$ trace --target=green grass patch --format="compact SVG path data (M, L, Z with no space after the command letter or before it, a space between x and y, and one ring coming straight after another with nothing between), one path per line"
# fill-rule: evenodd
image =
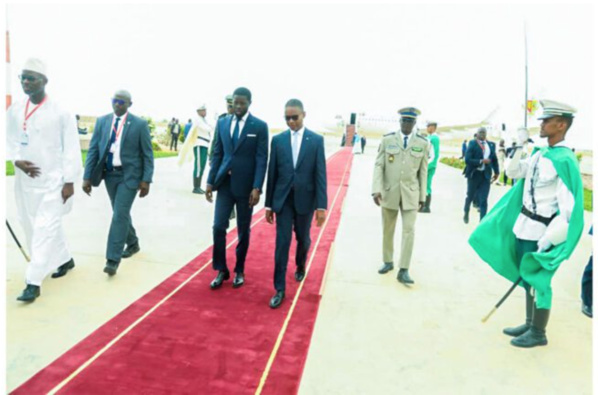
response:
M593 210L593 191L586 188L584 188L584 210L592 212Z
M454 167L460 169L464 169L465 167L465 162L464 160L453 157L450 158L446 157L442 157L441 159L440 157L440 162L449 166Z
M157 159L162 158L173 157L178 155L178 152L170 151L154 151L154 158Z
M442 157L444 158L440 158L440 162L449 166L454 167L458 169L462 169L466 166L464 160L452 157L453 158ZM584 210L592 212L593 210L593 191L584 187L584 194L583 198L584 204Z
M154 151L154 157L155 159L178 156L178 152L161 151ZM12 161L6 161L6 176L14 176L15 172L15 169L13 164ZM82 150L81 152L83 165L85 163L88 151L86 150Z

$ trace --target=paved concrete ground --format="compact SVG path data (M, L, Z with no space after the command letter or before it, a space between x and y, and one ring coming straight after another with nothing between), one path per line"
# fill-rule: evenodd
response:
M517 289L487 323L481 324L482 319L511 285L481 261L467 243L468 237L479 221L474 214L467 226L461 221L466 182L458 170L440 164L434 179L432 214L422 214L417 217L415 249L410 272L416 284L409 289L396 281L396 254L394 271L381 276L377 271L381 264L381 213L370 197L375 151L374 146L364 156L355 156L349 187L335 248L335 255L330 267L299 394L591 394L592 341L591 320L580 313L580 278L591 251L591 238L585 234L571 259L563 264L553 281L554 295L552 315L548 328L549 346L532 349L517 349L509 344L510 338L501 333L503 327L522 324L524 316L524 293ZM492 186L490 205L494 204L507 188ZM586 231L592 214L586 213ZM400 229L395 236L400 247Z
M370 200L371 177L377 142L369 140L365 155L356 155L335 250L301 387L301 394L476 393L590 393L591 322L579 312L579 280L590 250L590 240L585 235L573 258L562 267L554 282L555 294L554 313L549 326L549 346L535 350L517 350L508 345L508 339L500 333L502 326L521 323L524 298L520 292L513 296L487 324L481 325L480 320L509 286L480 262L465 242L476 223L475 218L467 227L459 221L465 181L456 170L441 166L437 171L432 215L418 217L415 255L412 270L415 286L408 290L395 281L396 272L381 276L376 271L380 263L380 213ZM7 391L12 390L165 279L210 245L213 208L202 196L191 194L191 165L179 169L174 158L156 160L155 178L149 196L135 201L132 216L139 235L142 251L129 260L124 260L116 277L110 279L103 273L105 244L110 218L109 200L103 186L94 191L90 199L77 186L73 212L65 218L65 227L77 267L64 278L45 280L40 298L29 306L14 301L23 288L24 261L9 235L6 240ZM7 178L7 217L22 239L23 235L15 215L13 178ZM326 139L328 156L336 150L339 138ZM491 203L505 189L493 188ZM431 239L429 247L424 244L426 234ZM539 377L547 377L547 383L538 383Z
M103 184L88 197L80 189L80 182L76 184L73 211L64 218L64 227L77 266L66 276L59 279L47 278L43 284L41 297L31 304L25 305L15 300L24 287L25 261L8 232L6 238L6 300L7 342L6 361L7 390L12 390L72 347L126 307L145 294L212 244L212 227L214 205L207 202L204 195L192 194L192 163L187 163L181 169L177 164L177 158L156 159L154 178L149 195L134 202L132 216L140 240L141 252L129 259L122 261L117 275L110 279L104 272L106 242L111 216L109 200ZM14 194L14 177L6 177L6 215L22 244L26 241L17 218ZM329 157L339 148L340 138L326 138L326 152ZM254 213L263 207L264 199L263 195ZM231 227L237 226L233 220Z

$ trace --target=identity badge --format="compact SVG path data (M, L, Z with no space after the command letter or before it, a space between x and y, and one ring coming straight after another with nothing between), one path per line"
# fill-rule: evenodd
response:
M26 146L27 146L29 142L29 138L27 133L23 132L22 134L21 132L21 145Z

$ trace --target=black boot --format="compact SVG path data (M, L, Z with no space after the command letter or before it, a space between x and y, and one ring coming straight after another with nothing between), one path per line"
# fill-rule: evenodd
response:
M430 207L431 201L431 195L427 195L426 198L424 205L424 206L420 212L425 213L431 213Z
M22 294L18 297L17 298L18 301L29 302L33 302L36 298L40 296L41 292L40 291L40 287L35 285L28 284Z
M200 182L200 178L194 176L193 181L194 188L192 192L196 194L201 194Z
M538 309L534 305L532 323L530 329L523 334L511 340L511 344L516 347L531 348L531 347L547 345L546 328L549 317L550 309Z
M397 276L397 280L400 282L404 284L414 284L414 282L410 277L408 271L408 269L400 269Z
M526 290L526 296L525 300L526 306L526 318L525 323L519 326L515 327L505 328L503 331L504 334L515 337L519 336L525 333L531 326L532 321L533 309L534 300L531 292Z

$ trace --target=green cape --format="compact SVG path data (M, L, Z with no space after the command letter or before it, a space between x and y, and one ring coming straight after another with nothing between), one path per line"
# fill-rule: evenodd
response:
M512 230L521 210L524 184L524 179L520 181L506 193L484 218L469 238L469 242L478 255L498 273L514 283L520 277L534 288L536 292L536 307L550 309L552 298L551 279L562 262L570 257L580 238L583 231L584 222L583 197L583 186L577 160L573 152L568 147L560 147L545 147L541 149L541 154L546 158L552 161L558 175L573 195L575 201L569 224L566 241L542 253L533 252L524 254L519 270L516 260L515 251L515 245L516 237Z

